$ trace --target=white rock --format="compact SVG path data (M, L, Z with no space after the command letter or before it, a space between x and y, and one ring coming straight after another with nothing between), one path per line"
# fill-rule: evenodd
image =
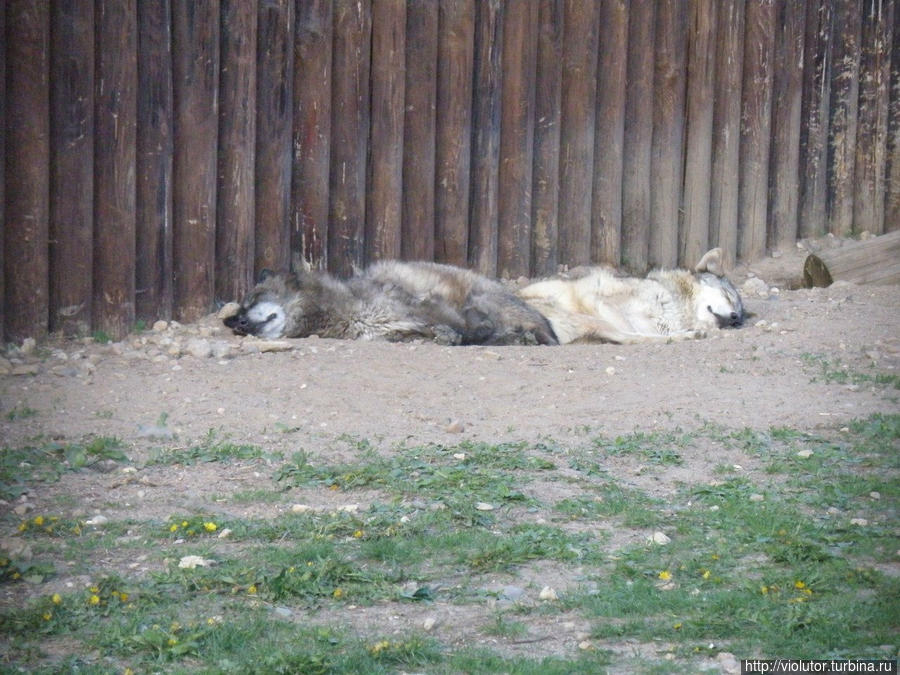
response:
M184 569L194 569L197 567L206 567L214 565L215 561L206 559L201 556L193 555L181 557L178 567Z
M429 616L424 620L423 625L423 629L427 632L431 631L435 627L437 623L437 618Z
M854 518L850 520L850 524L852 525L861 526L866 526L868 525L868 521L864 518Z
M671 538L664 533L660 531L656 531L649 539L654 543L660 545L666 545L671 542Z
M161 333L167 330L169 326L168 322L163 320L159 320L154 323L152 327L152 331L156 333Z
M483 511L490 511L494 510L494 506L488 503L482 502L478 502L475 506L476 510Z
M756 493L749 495L750 502L751 501L756 502L760 502L764 500L764 496L760 494Z
M797 456L801 458L808 458L813 455L813 451L809 449L802 449L796 453L796 457Z
M547 601L553 601L558 600L558 596L555 590L548 586L544 586L539 594L539 599Z
M291 511L298 514L305 513L309 512L313 510L311 506L304 504L295 504L291 506Z
M201 338L196 338L188 341L186 347L186 351L191 355L197 358L209 358L212 354L212 348L208 340Z
M101 526L108 523L108 518L100 514L98 514L85 521L85 525L96 526Z

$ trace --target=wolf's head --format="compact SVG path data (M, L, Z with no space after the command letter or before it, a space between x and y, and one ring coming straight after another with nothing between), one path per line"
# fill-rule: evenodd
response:
M741 298L737 290L731 282L724 274L722 263L722 252L720 248L715 248L705 253L695 268L696 275L699 285L699 291L697 295L697 306L698 320L708 319L710 314L714 316L719 328L734 327L742 326L746 315Z
M261 274L259 282L247 295L236 313L224 319L225 325L239 335L251 335L268 339L274 339L284 336L287 319L286 307L291 298L295 297L298 289L297 279L293 274L281 275L265 270Z

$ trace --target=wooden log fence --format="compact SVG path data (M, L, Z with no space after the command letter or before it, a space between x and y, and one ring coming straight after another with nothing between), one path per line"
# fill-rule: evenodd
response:
M900 231L900 11L895 0L321 0L0 0L0 339L11 342L52 333L125 335L139 321L192 320L247 291L261 268L285 269L301 260L341 276L383 258L432 259L507 277L550 275L560 266L607 262L640 273L652 266L692 265L707 247L722 246L731 263L792 246L800 237Z

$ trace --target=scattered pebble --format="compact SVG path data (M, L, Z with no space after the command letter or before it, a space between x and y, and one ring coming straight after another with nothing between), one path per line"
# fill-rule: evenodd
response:
M813 455L813 451L809 449L802 449L796 453L796 457L797 456L801 458L808 458L812 456Z
M555 590L548 586L544 586L539 594L539 599L546 601L554 601L558 600L558 596Z
M423 624L423 628L426 632L430 632L437 625L437 621L436 617L430 616L424 620Z
M494 510L494 506L488 503L482 502L478 502L475 506L476 510L483 511L490 511Z
M850 524L852 525L859 526L865 526L869 525L867 519L863 518L854 518L850 520Z
M749 495L749 500L753 502L760 502L764 500L764 496L760 494L756 493Z
M203 558L202 556L194 555L189 555L181 558L177 567L184 569L194 569L197 567L207 567L215 565L215 561Z
M666 545L671 542L671 538L661 531L657 531L650 537L650 541L656 544L661 545Z
M108 518L100 514L98 514L85 521L85 525L96 526L100 526L104 525L108 522Z

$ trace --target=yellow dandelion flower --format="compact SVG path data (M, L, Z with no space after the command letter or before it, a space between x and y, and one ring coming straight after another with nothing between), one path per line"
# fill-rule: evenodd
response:
M702 578L705 579L709 579L711 575L711 574L710 570L706 569L702 572Z
M353 537L358 539L363 537L365 533L361 530L357 530L353 533Z
M168 646L174 646L178 644L178 639L175 637L170 637L167 642Z
M664 581L666 581L670 580L672 576L670 572L667 570L663 570L658 574L658 578Z
M42 618L46 621L50 621L52 618L52 613L48 611L47 611L43 613Z
M173 523L169 528L170 532L176 532L178 528L178 525Z
M677 630L681 629L683 624L680 622L677 623L673 625L673 627L676 631Z
M209 532L213 532L217 530L217 525L213 522L208 522L204 523L204 529Z
M386 649L390 648L390 641L384 640L373 645L370 650L373 654L377 654Z
M189 524L188 521L184 520L186 521L182 521L181 526L185 528L188 527Z
M33 519L33 523L38 526L42 526L44 523L44 517L40 515L38 516L37 516Z
M123 671L123 675L134 675L134 671L132 669L128 668L127 668Z
M26 522L22 522L18 527L18 531L23 532L28 528L26 527L28 527Z
M77 525L74 525L72 529L74 534L79 535L80 535L82 531L80 525L76 524Z
M807 586L806 585L802 580L798 580L794 582L794 587L798 589L803 589Z
M249 594L256 594L258 589L256 585L254 583L253 585L249 586L247 590Z
M760 586L760 590L763 595L767 595L769 592L769 587L765 585Z
M95 594L92 594L89 599L89 604L93 606L99 605L101 601L99 596Z
M336 588L333 592L333 597L337 599L341 598L343 595L343 590L340 588Z
M808 588L804 588L803 590L802 588L802 592L808 596L811 596L813 593L812 589Z
M61 604L62 600L61 596L57 593L54 593L51 598L52 602L57 605Z
M124 603L128 601L129 597L127 593L123 592L119 592L119 597L120 601Z
M719 560L719 555L717 554L712 554L711 557L712 560Z
M22 575L18 572L14 572L12 576L13 579L16 580L20 578L21 576Z
M331 484L328 489L332 491L336 491L339 490L339 485L337 484Z

